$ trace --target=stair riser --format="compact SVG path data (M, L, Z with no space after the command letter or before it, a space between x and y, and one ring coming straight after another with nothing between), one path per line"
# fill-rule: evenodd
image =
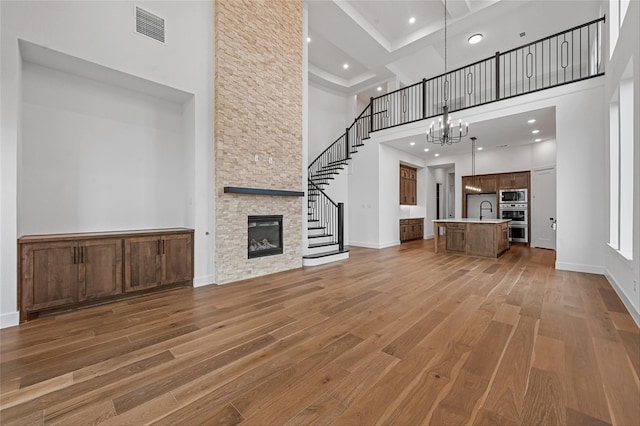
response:
M315 259L303 259L303 266L307 267L312 266L316 266L329 263L349 259L349 253L347 252Z
M332 241L334 237L332 236L328 237L323 237L309 238L308 240L310 245L311 244L316 244L332 242Z
M323 234L326 232L324 229L320 229L318 230L308 230L308 236L322 235ZM315 237L314 239L311 240L315 240Z
M308 250L308 254L315 254L324 253L332 251L338 250L338 244L333 244L335 245L323 246L324 247L310 248Z

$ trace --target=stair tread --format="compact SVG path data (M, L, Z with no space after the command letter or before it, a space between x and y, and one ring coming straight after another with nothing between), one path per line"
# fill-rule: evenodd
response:
M319 230L326 229L326 227L308 227L308 230Z
M312 249L313 248L323 247L335 245L339 245L338 244L337 242L328 242L324 243L320 243L310 244L309 243L308 248Z
M330 237L334 235L332 234L320 234L318 235L309 235L308 238L313 238Z
M328 252L323 253L311 254L303 256L303 258L308 259L315 259L329 256L338 254L347 253L349 252L349 249L345 249L341 250L336 250Z

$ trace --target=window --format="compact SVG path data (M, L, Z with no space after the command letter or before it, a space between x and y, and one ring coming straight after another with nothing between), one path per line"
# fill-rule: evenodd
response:
M610 47L609 56L612 57L619 35L619 31L623 24L630 2L630 0L609 0L609 14L606 19L609 21L610 39Z
M620 129L619 133L620 149L620 250L624 256L630 259L632 258L633 240L633 219L634 197L634 178L633 161L634 157L633 146L634 108L633 77L633 63L630 61L627 66L619 86L620 100Z
M626 14L628 8L630 3L630 0L621 0L620 3L620 16L619 20L620 24L620 28L622 27Z
M634 114L633 57L628 63L619 85L610 102L610 159L610 226L609 245L630 261L633 257L634 179L634 172L633 168L634 154L633 140Z
M609 202L610 210L610 230L609 243L613 249L619 249L619 158L619 94L617 89L610 103L610 167L610 198Z
M611 58L615 49L617 42L618 38L620 21L619 18L619 4L620 0L609 0L609 16L607 16L607 20L609 25L609 42L610 40L609 57Z

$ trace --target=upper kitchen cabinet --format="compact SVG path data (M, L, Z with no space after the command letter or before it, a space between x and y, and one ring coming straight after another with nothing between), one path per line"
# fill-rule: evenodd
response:
M488 193L493 193L497 192L497 180L496 175L478 175L474 176L462 176L462 185L463 193L467 194ZM480 189L480 191L469 189L467 187L472 187Z
M399 203L402 205L417 205L417 169L406 165L400 164L400 180Z
M528 188L529 184L530 172L526 171L527 172L507 173L500 175L500 189L517 189Z

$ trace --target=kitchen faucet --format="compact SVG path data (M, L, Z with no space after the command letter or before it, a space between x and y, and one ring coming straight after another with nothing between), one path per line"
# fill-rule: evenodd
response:
M484 202L489 204L489 211L492 212L492 205L490 201L486 200L485 200L480 203L480 215L479 217L481 221L483 217L482 214L483 210L487 209L483 207Z

